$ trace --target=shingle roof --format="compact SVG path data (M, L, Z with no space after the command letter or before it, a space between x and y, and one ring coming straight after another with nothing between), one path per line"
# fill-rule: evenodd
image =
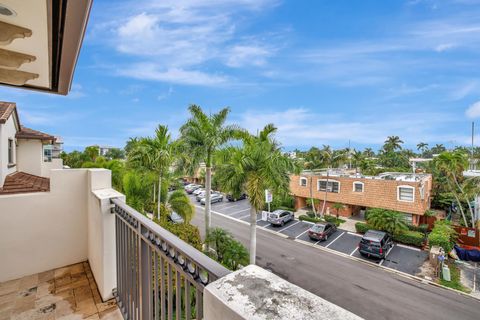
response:
M21 129L16 134L16 138L19 139L34 139L45 140L54 142L55 141L55 137L51 135L35 130L22 126L21 125Z
M0 195L7 194L27 193L34 192L45 192L50 190L50 179L33 175L23 172L16 172L6 176L3 187L0 188Z
M17 113L16 112L16 104L11 102L0 102L0 124L1 124L5 123L13 112ZM18 120L18 115L17 118Z

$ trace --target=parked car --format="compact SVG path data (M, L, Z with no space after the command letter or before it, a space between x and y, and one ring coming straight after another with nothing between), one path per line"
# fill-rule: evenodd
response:
M323 241L328 239L328 237L334 234L337 230L337 228L335 224L327 222L328 223L318 223L312 226L308 231L308 236L313 240Z
M176 224L184 223L184 219L177 213L173 211L168 215L168 220Z
M196 196L197 195L205 191L205 189L201 187L202 188L199 188L193 191L192 194Z
M384 259L386 255L390 248L392 248L394 244L391 236L387 233L382 231L372 230L368 230L364 235L361 240L358 246L360 254L370 257L374 257L380 259Z
M206 190L203 190L197 194L196 197L196 201L198 202L202 201L200 200L206 197ZM211 191L211 195L215 193L214 191Z
M243 193L237 197L232 196L234 195L228 194L227 193L226 197L229 202L233 202L241 200L246 199L247 195L244 193Z
M223 200L223 195L220 193L213 193L210 198L210 203L222 202ZM206 198L202 198L200 202L201 202L202 205L205 205L206 201Z
M185 187L185 191L189 194L191 194L196 190L202 187L199 185L195 185L195 184L193 185L187 185L189 186Z
M282 226L286 223L292 220L294 220L294 216L293 212L282 210L276 210L273 212L269 213L267 220L269 222L273 225L278 225Z

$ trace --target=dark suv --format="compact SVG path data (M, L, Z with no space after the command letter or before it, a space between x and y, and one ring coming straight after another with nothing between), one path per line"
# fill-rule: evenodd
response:
M359 244L359 250L360 254L365 255L369 257L374 257L380 259L384 259L388 251L394 244L392 238L388 233L382 231L372 230L368 230L364 235Z

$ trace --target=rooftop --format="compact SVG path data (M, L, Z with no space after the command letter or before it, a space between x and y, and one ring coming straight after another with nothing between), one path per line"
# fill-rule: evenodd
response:
M20 131L16 133L16 138L21 139L36 139L44 141L49 141L53 142L55 141L55 137L49 134L45 133L35 130L22 126L21 127Z
M37 176L23 172L14 172L6 177L3 187L0 187L0 195L5 194L32 193L30 192L45 192L50 190L50 179L43 177Z
M306 176L304 175L325 176L328 174L329 177L341 177L350 178L382 180L390 180L410 182L418 182L423 180L430 176L429 174L416 173L400 172L387 172L374 176L365 175L358 173L351 173L345 170L341 169L322 169L320 170L306 170L302 171L301 175Z

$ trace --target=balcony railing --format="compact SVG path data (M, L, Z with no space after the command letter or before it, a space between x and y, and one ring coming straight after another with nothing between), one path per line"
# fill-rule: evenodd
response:
M204 287L209 283L230 273L229 270L142 215L119 199L112 199L115 215L117 282L117 287L114 294L125 319L203 319L203 295Z

